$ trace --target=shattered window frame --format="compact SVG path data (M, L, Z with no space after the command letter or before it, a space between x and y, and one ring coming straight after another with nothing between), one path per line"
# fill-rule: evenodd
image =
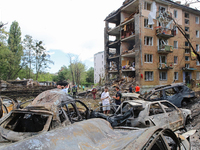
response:
M189 56L185 56L185 61L190 61Z
M174 18L178 18L178 11L176 10L174 10Z
M174 56L174 65L177 65L178 63L178 56Z
M185 46L189 46L189 44L186 40L185 42Z
M145 81L153 81L154 80L154 76L153 71L145 71Z
M144 39L144 45L149 46L153 46L153 37L147 36L145 36Z
M145 54L144 58L145 56L145 63L153 63L153 54Z
M196 73L196 80L200 80L200 71L199 71L197 72Z
M189 13L185 13L185 18L189 18Z
M189 32L189 27L185 27L185 31L188 32Z
M185 19L185 24L188 25L189 25L189 19Z
M144 9L150 11L151 11L151 3L145 1L144 4Z
M153 29L153 25L148 25L148 18L144 18L144 28L151 29Z
M190 64L185 64L185 68L189 68L188 69L190 68Z
M174 72L174 80L176 80L177 82L178 78L178 72Z
M151 103L149 107L149 116L160 115L158 114L163 114L166 112L162 109L164 108L157 102L155 103ZM153 108L153 112L152 110Z
M162 64L166 64L167 63L167 59L165 55L159 55L159 63Z
M159 76L159 80L162 81L166 81L167 79L167 71L160 71Z
M199 44L196 44L196 51L199 52Z
M197 15L195 18L195 23L198 24L199 24L199 17Z
M199 38L199 30L196 30L196 38Z
M190 53L190 49L185 49L185 54L189 54Z
M178 49L178 41L174 41L174 49Z

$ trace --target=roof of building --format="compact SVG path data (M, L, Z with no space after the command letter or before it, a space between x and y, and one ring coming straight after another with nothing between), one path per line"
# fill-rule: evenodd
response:
M105 52L103 51L97 53L95 53L94 56Z

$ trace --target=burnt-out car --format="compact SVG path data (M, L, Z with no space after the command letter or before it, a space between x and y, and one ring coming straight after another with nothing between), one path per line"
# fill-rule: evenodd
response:
M75 100L68 96L64 91L57 89L52 89L54 90L49 90L42 93L37 96L26 108L13 110L5 116L0 120L0 142L19 141L31 136L39 134L59 127L63 127L71 124L75 122L81 121L89 118L90 114L88 107L85 104L78 100Z
M169 101L178 107L186 106L189 101L193 98L195 98L195 92L193 91L182 83L175 83L170 85L160 86L155 88L143 97L146 100L150 101L167 100Z
M96 119L91 119L73 124L66 127L61 128L45 133L23 140L5 147L1 147L2 149L9 150L14 150L18 149L22 150L35 149L60 150L94 150L92 149L99 150L114 150L112 149L119 150L123 149L126 150L132 149L135 150L190 150L190 142L186 139L190 134L186 133L185 135L176 134L169 129L165 129L158 127L153 127L142 129L137 129L129 127L130 128L124 127L120 127L114 130L107 121L100 119L94 118Z
M96 112L92 112L91 118L92 117L103 118L110 122L113 127L122 125L125 126L143 128L154 126L165 127L169 128L174 131L175 131L184 127L187 121L187 119L191 119L191 111L187 109L180 109L168 101L165 100L152 102L141 100L130 100L128 101L124 101L118 108L114 115L110 116L105 115L101 113Z

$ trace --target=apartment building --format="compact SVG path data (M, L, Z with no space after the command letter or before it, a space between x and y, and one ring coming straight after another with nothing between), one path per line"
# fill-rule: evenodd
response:
M200 16L200 11L181 4L180 2L175 2L168 0L126 0L118 10L108 15L105 20L104 39L104 43L105 47L104 51L105 55L105 68L106 72L105 77L107 82L111 78L115 77L122 78L127 76L130 77L135 77L137 83L143 88L147 88L159 85L171 84L173 82L185 82L186 77L191 79L200 80L200 64L197 60L195 55L192 51L186 39L176 26L175 22L183 28L190 40L192 45L199 54L200 36L199 38L200 24L199 20ZM113 48L115 52L113 55Z
M96 83L94 84L99 83L100 79L102 80L103 79L105 75L105 71L104 67L105 63L104 58L104 51L100 52L99 52L95 54L94 55L94 83Z

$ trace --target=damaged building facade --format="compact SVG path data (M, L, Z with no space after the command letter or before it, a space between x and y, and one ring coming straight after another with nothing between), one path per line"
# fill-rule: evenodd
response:
M200 38L199 39L200 24L199 20L200 16L200 11L189 7L190 6L181 5L180 2L175 2L168 0L147 0L149 1L141 0L126 0L120 8L107 16L105 20L104 38L105 72L105 77L107 82L112 78L116 77L120 79L127 77L131 77L135 78L137 83L143 88L147 88L159 85L171 84L173 81L178 82L185 82L186 78L200 80L200 63L198 62L187 41L175 25L174 21L184 29L190 39L193 47L199 52ZM165 16L171 16L172 20Z

